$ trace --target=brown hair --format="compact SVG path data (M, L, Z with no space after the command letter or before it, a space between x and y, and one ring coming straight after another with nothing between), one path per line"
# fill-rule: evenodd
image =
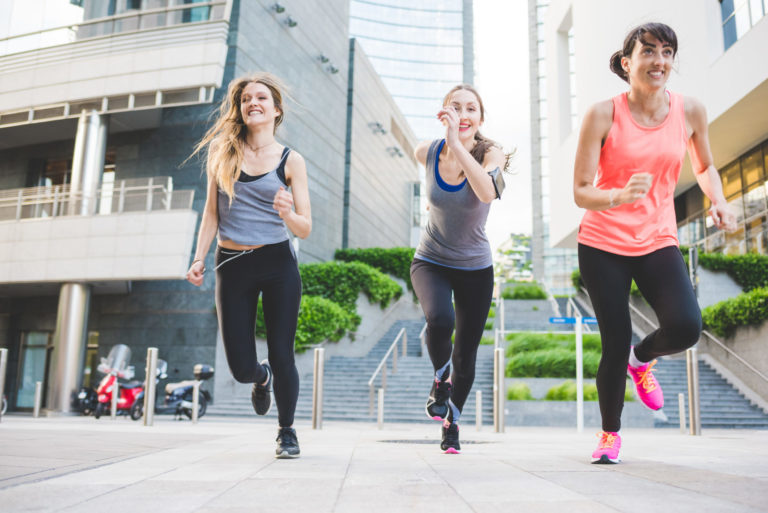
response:
M237 78L231 81L226 95L219 106L217 119L198 144L190 156L207 151L206 172L210 179L215 179L220 189L228 195L231 203L234 197L234 185L240 174L240 164L244 158L242 146L247 134L247 128L241 114L240 107L243 89L250 83L259 83L265 85L270 91L275 107L279 114L274 121L274 132L284 119L283 92L286 88L278 77L266 72L259 72L251 75Z
M622 57L631 57L637 40L642 43L647 42L642 38L646 34L650 34L663 43L668 43L672 46L673 52L673 56L676 55L678 48L677 36L673 29L666 24L653 22L641 25L631 30L625 38L622 50L620 50L611 55L609 63L610 70L629 84L629 78L628 73L624 70L621 64Z
M496 147L503 150L502 146L496 142L482 135L478 130L473 138L477 141L470 153L478 163L483 164L485 154L493 147ZM471 92L477 99L480 110L481 121L484 121L484 105L482 99L476 89L471 84L460 84L453 87L445 96L443 100L443 105L447 105L454 93L460 90L465 90ZM505 162L503 170L508 168L512 153L505 153Z

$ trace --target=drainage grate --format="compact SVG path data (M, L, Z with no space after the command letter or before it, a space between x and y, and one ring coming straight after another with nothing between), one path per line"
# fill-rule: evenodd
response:
M432 444L436 445L440 443L440 440L428 439L397 439L393 440L377 440L381 443L406 444ZM499 442L486 441L464 440L459 441L462 445L469 444L484 444L497 443Z

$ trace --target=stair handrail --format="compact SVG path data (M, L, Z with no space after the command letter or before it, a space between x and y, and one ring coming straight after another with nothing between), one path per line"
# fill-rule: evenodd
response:
M425 333L428 326L429 325L425 322L419 334L420 344L420 349L422 356L424 353L424 349L426 344L425 337Z
M397 344L402 337L404 348L407 348L407 333L405 327L404 327L399 330L397 335L385 354L368 382L369 392L369 414L373 414L374 388L374 382L378 374L384 369L382 375L381 388L386 390L386 374L387 376L386 365L387 359L392 353L393 357L393 361L392 374L396 373L397 369L397 363L398 353L396 350Z
M706 330L702 330L702 335L705 335L709 340L713 342L723 350L742 364L768 384L768 377L728 347L710 332ZM629 303L630 308L654 329L658 329L658 325L651 320L646 316L635 306Z

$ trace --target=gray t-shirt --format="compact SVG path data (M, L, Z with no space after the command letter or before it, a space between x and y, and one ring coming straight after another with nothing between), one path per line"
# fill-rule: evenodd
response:
M439 154L446 141L442 139L433 141L428 151L426 162L426 193L429 204L429 214L427 224L422 234L415 258L450 267L466 270L484 269L492 265L492 256L490 247L485 231L485 225L490 208L490 204L482 202L476 195L466 179L459 185L449 185L442 180L438 170Z

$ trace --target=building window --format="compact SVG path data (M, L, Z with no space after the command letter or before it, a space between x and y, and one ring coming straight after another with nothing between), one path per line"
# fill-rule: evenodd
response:
M768 0L720 0L724 42L724 49L727 50L764 16L768 8Z

